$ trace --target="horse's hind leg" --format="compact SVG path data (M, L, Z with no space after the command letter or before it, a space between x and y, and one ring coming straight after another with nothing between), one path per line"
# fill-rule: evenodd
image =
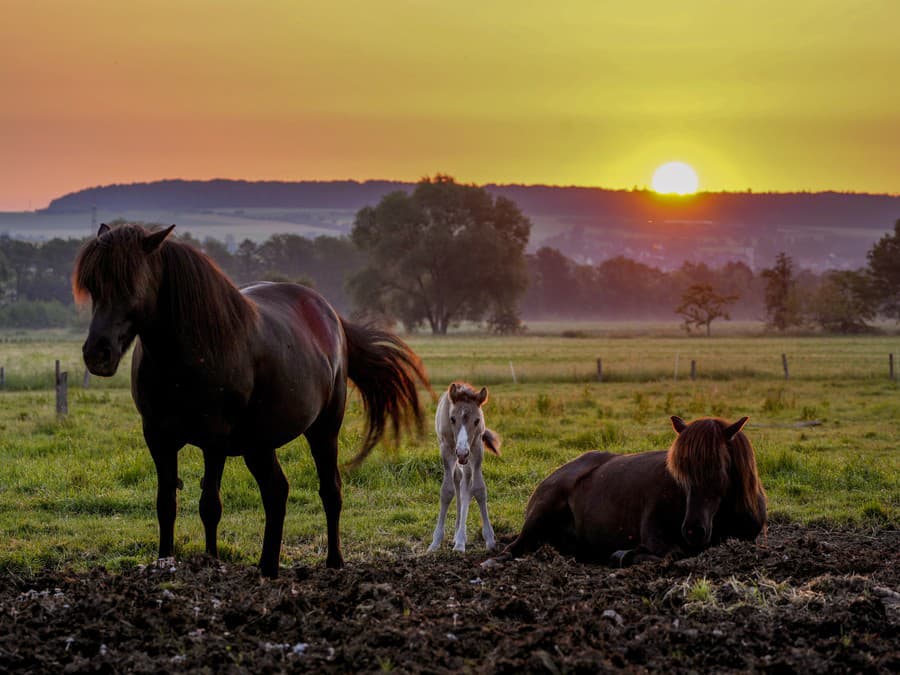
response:
M544 543L562 543L564 532L570 528L572 519L565 496L560 490L539 486L528 505L524 524L518 537L505 548L499 555L484 562L483 566L492 566L537 550Z
M248 452L244 457L246 465L258 483L265 512L265 526L263 543L260 561L260 569L263 576L274 578L278 575L280 553L289 484L273 450L261 450L256 453Z
M220 496L221 479L226 459L225 455L217 452L204 450L204 475L201 482L202 491L199 504L200 515L205 529L206 549L207 554L215 558L218 558L217 537L217 529L222 513L222 504Z
M326 518L328 550L326 560L326 567L337 569L344 567L340 541L340 516L342 508L342 481L338 466L338 446L337 439L339 423L332 429L321 428L317 425L306 433L315 463L319 480L319 492Z
M472 494L478 504L480 511L482 523L482 532L487 550L491 551L496 547L495 534L489 519L486 500L487 500L487 494L486 485L480 469L474 477Z

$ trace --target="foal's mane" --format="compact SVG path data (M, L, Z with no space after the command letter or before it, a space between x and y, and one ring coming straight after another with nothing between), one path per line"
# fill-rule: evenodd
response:
M666 459L666 467L675 480L684 487L691 485L729 485L735 491L738 507L759 517L758 495L764 492L758 473L753 449L748 438L740 430L727 442L723 431L729 426L726 421L716 418L707 418L693 421L678 435L669 450Z
M448 388L448 392L453 385L457 385L457 391L455 395L458 402L461 401L474 404L479 407L478 396L478 392L470 383L459 381L455 381Z
M89 298L100 304L134 298L144 301L155 288L157 293L155 310L157 317L164 316L170 332L194 355L206 359L222 352L222 348L245 343L244 338L255 324L257 317L257 307L245 298L233 283L210 258L190 245L169 237L149 254L144 249L144 242L151 232L142 226L131 224L113 228L85 244L77 256L73 273L73 294L78 302L83 303Z

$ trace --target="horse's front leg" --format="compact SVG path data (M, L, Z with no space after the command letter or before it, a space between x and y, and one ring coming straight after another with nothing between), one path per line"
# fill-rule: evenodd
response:
M246 465L258 483L265 512L265 526L263 543L259 566L263 576L274 578L278 575L280 553L289 484L273 450L261 450L256 452L248 452L244 457Z
M486 485L480 468L474 474L472 495L478 504L480 511L482 523L482 532L487 550L492 551L496 548L495 534L489 519L486 501L487 497Z
M217 528L222 516L222 503L220 495L221 480L226 458L225 454L214 451L204 450L204 473L201 483L202 490L199 505L199 512L205 529L206 553L214 558L218 558L217 537Z
M439 513L431 544L428 548L428 552L432 552L439 549L444 537L446 517L449 507L455 493L455 488L453 478L453 468L445 463L440 495L440 506Z
M471 475L463 468L458 486L457 499L458 500L457 507L458 516L454 540L454 551L464 552L466 548L466 542L467 538L466 525L469 505L472 497L470 481Z
M159 558L167 558L174 556L174 526L177 510L177 489L181 486L178 477L178 453L180 445L162 438L145 425L144 430L145 440L155 465L158 483L157 490L156 509L159 527Z

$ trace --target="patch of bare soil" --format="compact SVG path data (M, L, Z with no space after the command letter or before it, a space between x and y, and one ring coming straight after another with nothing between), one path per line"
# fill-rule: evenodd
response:
M339 572L318 565L284 569L278 581L261 580L256 569L197 558L115 574L98 569L84 574L49 572L27 579L4 577L0 589L0 670L7 672L277 672L281 671L350 672L594 672L606 670L651 671L900 672L900 531L872 533L775 525L762 545L730 542L691 559L643 565L621 570L579 564L546 548L531 557L491 569L479 568L484 553L438 555L356 563Z

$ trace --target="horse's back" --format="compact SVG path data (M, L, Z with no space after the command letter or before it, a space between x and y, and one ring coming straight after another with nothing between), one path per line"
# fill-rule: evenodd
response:
M683 514L679 514L678 504L683 502L683 494L665 468L666 451L654 451L627 455L612 455L595 464L591 470L584 473L573 487L568 500L581 553L586 557L604 560L614 551L636 547L642 538L643 527L648 520L666 519L677 523Z

